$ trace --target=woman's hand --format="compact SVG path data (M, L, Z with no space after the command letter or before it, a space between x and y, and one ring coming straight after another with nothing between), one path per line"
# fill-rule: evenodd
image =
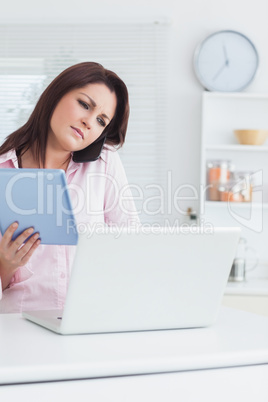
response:
M34 228L29 228L24 231L14 240L12 240L12 236L18 227L18 223L15 222L9 226L5 232L0 243L0 275L2 283L2 288L3 290L7 288L13 276L19 267L25 265L29 260L32 255L40 243L39 234L40 233L36 233L29 238L24 244L24 241L34 232Z

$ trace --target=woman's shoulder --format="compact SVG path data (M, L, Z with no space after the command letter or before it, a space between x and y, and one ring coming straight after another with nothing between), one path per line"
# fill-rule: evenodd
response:
M122 166L121 160L118 151L118 149L112 146L106 145L103 150L101 155L100 160L105 163L106 163L107 167L105 168L109 169L109 167L118 166Z
M0 156L0 168L10 168L17 167L18 162L17 160L17 156L15 150L11 150L1 155Z

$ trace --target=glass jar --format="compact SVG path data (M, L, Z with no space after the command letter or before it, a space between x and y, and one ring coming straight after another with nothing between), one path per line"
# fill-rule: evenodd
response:
M239 182L231 180L224 185L220 185L219 188L219 195L220 201L227 202L243 202L242 188Z
M243 201L246 202L251 202L252 200L252 182L251 178L252 172L237 172L237 176L240 184L241 186L241 193L243 197Z
M219 188L220 185L224 185L229 182L230 177L230 173L229 169L230 161L220 160L211 160L207 162L207 181L209 190L208 193L208 199L211 201L220 201L220 197Z

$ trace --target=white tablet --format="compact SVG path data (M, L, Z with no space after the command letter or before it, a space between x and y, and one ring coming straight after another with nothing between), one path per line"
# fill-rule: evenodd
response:
M78 237L75 227L75 219L73 213L64 170L57 169L0 169L0 228L2 235L11 223L16 221L20 224L14 234L13 239L29 227L34 227L34 232L40 232L41 244L68 245L76 245Z

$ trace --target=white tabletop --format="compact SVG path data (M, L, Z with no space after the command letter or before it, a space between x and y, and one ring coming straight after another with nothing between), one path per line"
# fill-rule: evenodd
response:
M173 372L202 369L252 365L259 364L268 364L268 318L228 308L222 308L217 323L211 328L111 334L62 336L49 331L37 325L27 321L17 314L0 315L0 337L1 341L0 358L0 383L5 384L104 377L139 374Z

